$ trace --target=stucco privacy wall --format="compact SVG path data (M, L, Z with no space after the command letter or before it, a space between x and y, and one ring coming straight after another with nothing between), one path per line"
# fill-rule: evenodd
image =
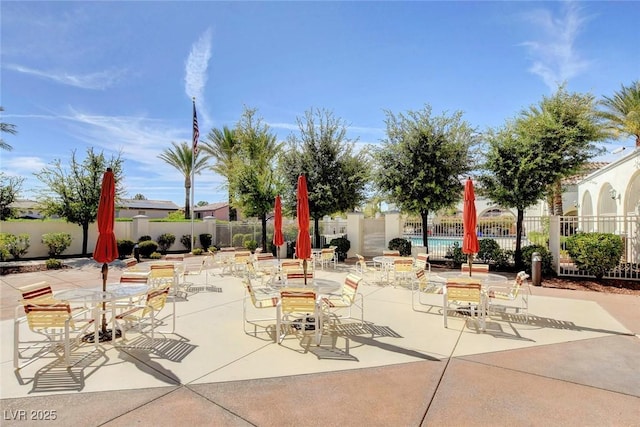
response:
M25 233L30 236L30 247L24 258L48 257L48 247L41 242L42 234L63 232L71 234L72 239L71 245L63 254L82 254L82 230L80 226L62 221L46 221L34 220L21 222L0 222L0 231L17 235ZM136 242L141 235L149 235L154 239L164 233L171 233L176 236L176 241L168 250L173 251L179 251L185 249L180 240L181 236L191 234L191 222L151 222L147 216L137 216L130 222L116 222L114 230L117 239L129 239ZM205 218L205 220L194 222L194 235L209 233L215 236L215 219ZM96 243L98 234L97 223L89 224L87 252L92 253ZM200 243L196 241L196 248Z

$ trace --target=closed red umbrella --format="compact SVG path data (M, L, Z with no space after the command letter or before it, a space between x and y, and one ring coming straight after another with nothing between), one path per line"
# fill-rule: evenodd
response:
M281 199L279 195L275 198L274 217L274 228L273 243L276 247L276 251L279 259L279 247L284 244L284 239L282 231L282 212Z
M479 253L479 244L477 236L477 222L475 202L475 197L473 183L469 177L465 183L463 213L463 227L464 231L462 252L468 254L469 266L471 266L473 261L473 254ZM471 275L471 269L470 267L469 274Z
M308 197L307 183L304 175L300 175L298 179L297 188L297 213L298 231L296 245L296 254L299 259L303 259L304 282L306 287L307 260L311 258L311 243L309 233L309 223L310 219Z
M108 273L108 264L118 257L118 253L117 244L114 232L115 204L115 182L114 175L111 168L108 168L103 177L100 198L97 215L98 230L99 234L93 254L94 260L103 264L102 269L103 291L106 291L106 285ZM108 335L105 308L103 303L102 331L101 340L110 340Z

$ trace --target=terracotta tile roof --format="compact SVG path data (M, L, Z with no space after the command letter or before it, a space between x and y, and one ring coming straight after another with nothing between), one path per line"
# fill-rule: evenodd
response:
M597 170L602 168L609 164L608 162L587 162L583 167L583 171L572 176L563 179L562 182L563 185L573 185L580 181L586 176Z

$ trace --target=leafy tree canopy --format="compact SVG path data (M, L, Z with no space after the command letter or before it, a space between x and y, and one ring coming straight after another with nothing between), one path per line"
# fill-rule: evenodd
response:
M72 155L68 167L63 167L61 159L54 160L51 164L35 175L45 185L38 197L38 201L46 214L59 216L66 219L66 221L80 225L83 230L83 237L82 254L87 255L88 226L96 220L103 176L108 166L113 169L116 186L116 199L121 198L124 193L122 186L122 169L123 161L120 154L107 159L102 152L98 154L94 152L93 148L88 148L86 158L80 161L76 157L76 150L72 151Z
M12 209L8 206L15 201L19 193L26 178L6 175L6 174L0 171L0 220L4 220L13 217Z

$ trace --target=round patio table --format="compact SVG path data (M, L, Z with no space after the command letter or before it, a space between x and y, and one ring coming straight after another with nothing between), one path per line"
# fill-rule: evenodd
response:
M454 271L450 271L448 272L438 272L440 273L430 275L430 280L443 283L450 282L467 283L471 282L480 283L483 287L487 287L497 285L503 285L508 281L507 277L499 274L491 273L483 273L475 272L470 276L468 272Z

